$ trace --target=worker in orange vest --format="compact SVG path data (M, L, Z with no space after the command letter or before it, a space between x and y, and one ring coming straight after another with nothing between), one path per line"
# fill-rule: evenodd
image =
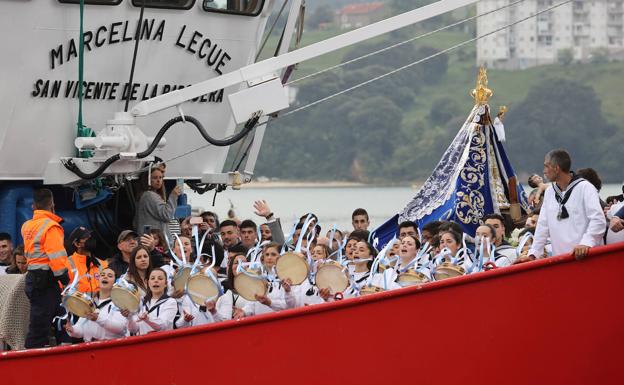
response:
M109 264L105 261L97 259L94 255L97 246L96 241L89 230L83 226L79 226L70 233L65 250L72 254L69 258L70 269L69 274L70 282L74 281L74 271L76 271L79 277L77 291L88 294L93 297L99 290L99 278L102 272Z
M61 297L61 285L67 285L69 281L67 252L64 247L64 231L60 224L62 219L54 213L54 199L51 191L47 189L38 189L33 192L33 219L26 221L22 226L21 230L24 243L24 250L27 260L27 270L25 286L25 292L29 299L31 307L29 328L25 344L25 348L45 347L48 343L48 335L53 319L57 312Z

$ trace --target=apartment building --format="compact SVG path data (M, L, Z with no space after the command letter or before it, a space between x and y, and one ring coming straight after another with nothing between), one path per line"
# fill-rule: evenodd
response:
M624 0L588 0L571 2L544 13L477 41L477 65L486 64L489 68L520 69L557 62L562 50L571 50L574 60L590 60L594 54L605 54L614 59L624 59ZM562 1L560 0L526 0L518 4L479 18L477 22L477 34L481 35L533 15ZM481 0L477 5L477 13L481 14L515 2L517 0Z

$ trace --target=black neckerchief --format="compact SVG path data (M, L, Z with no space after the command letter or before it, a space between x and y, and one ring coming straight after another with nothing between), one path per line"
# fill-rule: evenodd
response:
M573 190L580 182L584 180L583 178L579 176L572 173L572 178L564 194L555 182L552 183L556 199L559 205L559 210L557 216L557 220L562 220L568 218L569 214L565 206L565 205L570 197Z
M147 301L143 304L146 310L149 315L152 311L157 310L157 316L159 315L159 311L160 305L162 305L169 297L165 292L150 309L149 307L148 309L149 304Z
M112 301L111 298L109 298L101 302L97 305L96 306L97 309L100 309L107 305Z
M361 279L356 280L356 283L360 283L364 281L370 276L370 272L367 272L365 275L360 278Z

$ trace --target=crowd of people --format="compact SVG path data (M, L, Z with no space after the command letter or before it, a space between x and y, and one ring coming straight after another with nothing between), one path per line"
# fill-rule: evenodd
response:
M21 228L25 245L14 248L7 233L0 234L0 273L26 274L26 291L31 303L31 321L26 342L26 348L47 346L50 324L61 325L62 342L105 340L205 324L333 301L380 291L508 266L554 255L572 253L578 258L584 258L591 247L619 241L624 229L624 200L621 195L602 202L599 196L600 180L592 169L572 173L570 156L564 150L553 150L545 156L544 175L550 183L536 175L529 177L531 210L523 224L514 223L509 217L496 213L484 216L474 235L465 234L458 223L441 220L427 223L420 227L413 221L400 222L395 238L382 243L371 230L368 212L360 207L352 212L352 229L337 229L323 225L314 213L305 213L286 235L279 219L264 199L253 202L255 213L261 220L229 218L222 221L216 213L207 210L197 217L173 218L180 189L177 185L167 196L163 183L164 167L153 168L146 176L145 190L138 200L134 228L122 231L117 238L117 253L107 259L95 254L95 239L87 227L78 227L65 237L54 210L53 194L44 188L34 192L34 217ZM77 292L92 303L92 309L81 317L70 315L59 321L59 304ZM293 253L306 265L305 278L299 282L278 268L280 259ZM203 297L186 286L189 274L201 274L214 284L217 294ZM138 309L131 309L113 301L111 294L117 286L139 298ZM245 277L262 284L250 296L243 284ZM334 274L330 283L320 275L333 269Z

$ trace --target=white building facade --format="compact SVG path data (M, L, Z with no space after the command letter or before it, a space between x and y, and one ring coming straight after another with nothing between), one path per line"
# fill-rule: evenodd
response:
M557 62L562 50L571 50L574 60L587 60L598 54L604 55L616 59L622 59L624 55L624 0L588 0L571 2L477 41L477 65L484 64L491 68L520 69ZM560 0L526 0L518 4L495 12L477 19L477 35L481 35L535 14L560 2ZM505 6L517 0L481 0L477 5L477 15Z

